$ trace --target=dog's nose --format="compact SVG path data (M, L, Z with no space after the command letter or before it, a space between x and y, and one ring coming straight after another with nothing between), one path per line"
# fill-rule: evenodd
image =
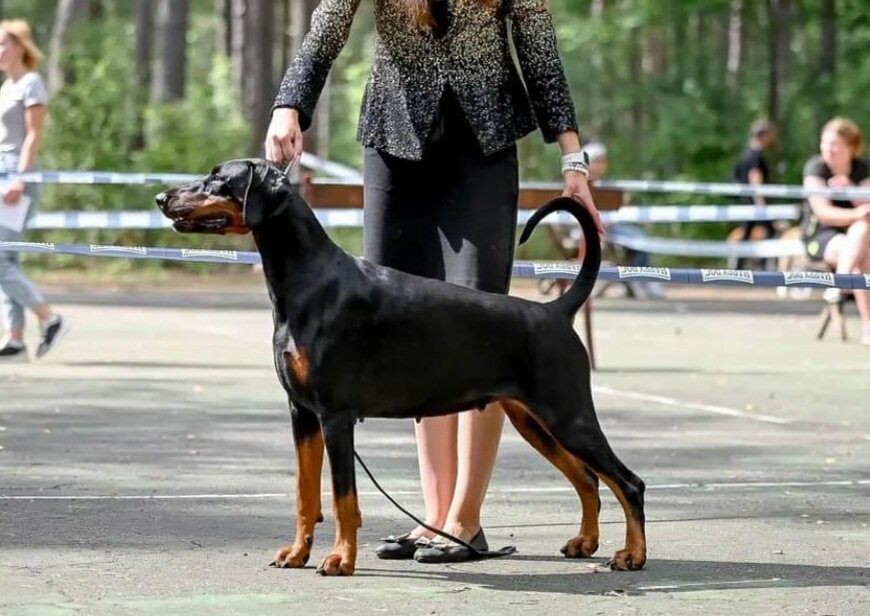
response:
M156 205L162 210L166 207L168 203L169 197L166 192L162 192L155 196Z

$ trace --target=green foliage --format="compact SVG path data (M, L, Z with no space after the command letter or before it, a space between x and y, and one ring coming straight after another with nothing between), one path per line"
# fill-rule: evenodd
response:
M207 172L216 162L240 156L247 146L249 128L243 118L235 109L231 93L224 85L230 82L230 63L224 58L216 56L205 81L189 83L187 97L179 103L149 106L145 113L148 138L146 148L132 156L136 168L142 170L164 171Z
M205 41L192 37L192 47L201 49L208 61L202 62L203 53L193 54L192 69L199 70L203 78L189 80L186 97L177 103L144 106L146 147L136 152L130 146L136 125L134 101L147 101L148 91L133 81L131 24L126 20L107 18L78 28L67 48L68 83L52 97L41 161L42 168L72 170L157 171L194 173L205 172L218 161L239 156L247 147L249 128L232 100L229 60L221 57L211 58ZM118 210L151 209L158 186L83 186L59 184L45 186L39 205L40 210ZM215 238L203 236L181 236L168 231L106 231L55 231L33 235L60 242L118 243L251 248L248 238ZM118 260L102 267L123 269L155 266ZM80 261L51 257L54 265L70 265Z

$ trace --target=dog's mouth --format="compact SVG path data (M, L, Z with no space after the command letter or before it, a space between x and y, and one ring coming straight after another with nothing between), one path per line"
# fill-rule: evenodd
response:
M218 233L227 230L231 225L231 219L227 216L221 216L213 218L188 219L181 217L173 219L173 229L179 232L193 233L194 232L207 232Z
M236 233L243 234L249 232L244 223L241 205L234 200L216 196L195 194L186 194L182 193L170 197L161 204L161 210L172 222L173 229L182 233L202 233L221 234Z

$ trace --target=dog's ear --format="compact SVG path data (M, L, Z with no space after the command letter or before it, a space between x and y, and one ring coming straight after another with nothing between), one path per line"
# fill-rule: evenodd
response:
M252 188L258 173L256 163L248 162L248 175L247 184L243 199L243 216L246 228L253 229L262 224L266 219L269 214L265 211L267 204L260 198L256 192L252 193Z
M270 164L258 161L247 161L247 179L243 202L243 214L245 225L248 229L254 229L263 224L269 219L281 214L291 205L291 201L288 197L287 184L286 178L277 168Z

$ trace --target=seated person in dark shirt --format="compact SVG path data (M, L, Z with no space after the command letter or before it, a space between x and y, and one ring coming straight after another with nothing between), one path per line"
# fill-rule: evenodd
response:
M870 200L833 200L827 197L812 196L807 199L804 233L808 255L811 259L827 263L839 273L870 273ZM852 121L842 118L835 118L827 123L822 130L819 155L813 157L805 164L803 185L807 188L846 188L852 186L870 187L870 167L860 156L863 150L863 136L858 126ZM870 346L870 291L854 291L863 327L862 343ZM832 303L841 299L840 289L827 289L824 298Z

